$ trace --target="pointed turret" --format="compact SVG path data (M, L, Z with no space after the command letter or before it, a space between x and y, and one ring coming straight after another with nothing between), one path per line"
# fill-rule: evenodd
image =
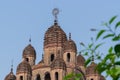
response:
M11 69L10 73L6 76L4 80L16 80L16 77L13 72L13 65L11 65Z
M36 52L34 48L31 44L31 37L29 40L29 45L24 48L22 58L26 60L31 66L35 65L36 56Z

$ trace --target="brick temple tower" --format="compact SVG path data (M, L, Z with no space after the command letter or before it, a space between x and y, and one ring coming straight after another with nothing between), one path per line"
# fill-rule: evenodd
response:
M5 78L5 80L63 80L64 77L70 73L78 73L84 75L79 79L82 80L105 80L104 77L99 74L95 71L94 71L97 64L96 65L93 61L86 69L84 65L85 64L85 60L83 56L81 54L77 55L77 48L76 44L72 38L71 35L71 33L69 33L69 36L67 36L63 29L60 26L58 22L58 15L59 11L56 7L52 12L55 18L55 19L52 26L49 27L46 31L44 35L44 43L43 48L44 54L43 52L42 60L39 61L39 63L35 64L36 56L36 52L34 48L31 43L26 46L23 51L22 58L21 62L18 64L16 72L16 76L14 75L12 69L11 71ZM31 38L29 41L31 42Z

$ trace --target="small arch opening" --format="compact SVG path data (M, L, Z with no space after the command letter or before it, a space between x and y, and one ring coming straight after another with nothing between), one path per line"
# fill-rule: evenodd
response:
M40 74L37 74L36 79L37 80L41 80Z
M67 53L67 62L70 62L70 53Z
M29 59L28 58L24 59L28 62L29 62Z
M46 73L44 79L45 80L51 80L50 73Z
M20 76L20 80L23 80L23 76Z
M58 80L59 76L57 71L55 74L55 80Z
M51 63L54 59L54 54L51 54Z
M95 80L93 78L90 80Z

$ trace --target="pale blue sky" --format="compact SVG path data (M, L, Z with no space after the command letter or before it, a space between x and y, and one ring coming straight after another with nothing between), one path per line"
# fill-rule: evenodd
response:
M0 54L1 56L0 61L0 79L3 80L6 75L10 72L11 62L13 60L15 61L13 62L14 68L14 74L16 74L16 69L18 64L21 62L23 49L29 44L29 39L31 35L32 40L31 44L33 45L36 50L37 54L37 58L36 63L41 60L41 56L43 52L43 40L45 31L53 24L54 18L52 14L52 10L56 7L59 8L60 12L58 18L59 24L64 31L65 31L68 36L69 32L73 33L72 34L72 39L76 42L78 49L78 51L80 51L80 47L79 42L83 41L81 42L89 43L91 37L94 37L94 33L90 32L90 28L101 28L100 26L101 22L106 21L110 18L115 15L119 15L120 16L120 0L0 0ZM120 21L120 17L117 18L119 18Z

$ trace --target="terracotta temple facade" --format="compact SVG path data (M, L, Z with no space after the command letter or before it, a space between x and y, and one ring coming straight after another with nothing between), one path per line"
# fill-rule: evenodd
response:
M94 61L87 67L84 66L85 62L85 61L84 57L80 54L78 56L77 52L77 48L75 42L72 40L71 35L70 33L69 36L67 36L63 29L60 26L57 21L57 12L54 12L55 18L54 24L48 28L44 35L44 42L43 49L44 53L42 57L42 60L37 64L35 63L37 56L36 57L36 52L34 48L31 43L27 45L23 51L22 58L22 60L17 67L16 71L16 75L14 75L13 70L13 68L12 67L10 73L6 76L4 80L63 80L63 78L67 75L71 73L79 73L83 75L80 79L81 80L105 80L103 76L97 73L99 72L95 71L95 68L97 65ZM71 80L75 80L73 79L68 79Z

